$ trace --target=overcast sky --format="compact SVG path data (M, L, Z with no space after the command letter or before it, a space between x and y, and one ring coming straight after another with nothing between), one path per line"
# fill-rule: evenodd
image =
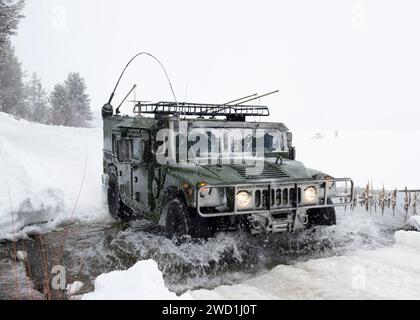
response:
M163 62L172 80L178 99L196 102L226 102L238 97L280 89L280 93L260 101L271 107L272 115L271 120L284 122L293 130L385 130L416 130L418 125L420 112L420 1L351 0L227 1L212 1L64 0L27 0L25 12L26 17L21 23L18 36L13 40L24 69L39 74L48 90L64 79L70 71L78 71L85 77L92 104L92 109L98 111L107 99L122 68L137 51L150 51ZM131 67L123 81L114 104L118 103L134 83L138 84L137 98L143 100L173 100L164 75L157 64L148 57L140 57Z

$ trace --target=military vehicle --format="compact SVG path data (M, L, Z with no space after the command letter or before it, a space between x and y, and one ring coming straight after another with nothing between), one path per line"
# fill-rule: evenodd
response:
M320 171L309 169L296 160L296 151L292 142L292 134L283 123L246 121L251 117L258 118L271 115L266 106L244 104L250 100L239 99L225 104L209 104L166 102L153 103L135 102L134 116L122 116L108 104L103 107L104 139L103 162L103 185L106 191L109 210L113 217L122 219L131 218L147 218L166 228L169 236L211 237L216 231L226 231L244 229L254 234L267 233L292 232L316 225L334 225L336 221L335 207L352 205L354 182L348 178L334 178ZM262 151L258 152L257 144Z
M334 225L336 221L335 207L352 205L354 195L354 184L350 178L334 178L320 171L309 169L296 160L296 150L293 144L293 135L283 123L262 122L261 118L270 116L269 107L248 104L278 91L259 96L255 94L222 104L178 103L169 77L162 63L150 53L140 52L133 57L124 68L108 101L102 109L104 139L103 160L103 191L107 200L110 214L117 219L147 218L164 227L169 236L211 237L216 231L229 231L244 229L253 234L293 232L317 225ZM136 86L132 88L115 111L111 103L121 80L129 65L140 55L149 56L161 65L169 83L175 102L146 103L141 101L134 101L133 116L121 116L120 109Z

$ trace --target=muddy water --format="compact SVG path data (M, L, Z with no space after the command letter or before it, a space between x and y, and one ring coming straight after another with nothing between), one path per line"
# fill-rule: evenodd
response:
M206 288L211 289L219 285L237 283L270 269L280 264L291 264L306 260L345 254L361 248L370 249L392 245L394 231L401 227L401 217L388 215L386 220L380 216L360 210L353 212L339 212L337 226L329 227L319 227L297 234L283 234L266 237L254 237L242 232L218 234L215 238L207 241L194 241L190 239L167 239L162 231L146 221L135 221L128 223L85 225L76 225L17 243L17 250L25 250L28 254L27 262L18 263L18 268L14 268L14 246L10 243L0 245L0 298L7 299L34 297L33 291L26 289L31 288L43 293L47 298L56 299L65 298L62 291L51 288L53 277L51 271L54 265L61 265L65 267L67 282L82 281L85 285L80 293L92 291L95 278L100 274L114 270L124 270L132 266L139 260L154 259L163 273L167 287L178 294L190 289ZM16 269L18 275L21 291L16 291Z

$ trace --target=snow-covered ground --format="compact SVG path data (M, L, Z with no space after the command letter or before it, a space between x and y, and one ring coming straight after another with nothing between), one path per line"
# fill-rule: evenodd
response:
M323 171L337 177L351 177L359 187L365 187L370 180L375 188L380 189L384 185L389 191L395 188L402 189L406 186L410 189L420 189L420 170L418 170L418 164L420 157L420 150L417 145L420 140L420 131L340 131L335 138L335 132L322 133L323 139L315 139L313 132L296 132L294 142L297 149L297 158L310 167Z
M360 250L348 255L312 260L292 265L280 265L269 272L235 285L218 287L212 290L202 290L190 291L177 298L182 299L203 299L208 300L231 299L237 300L256 299L420 299L420 232L398 231L395 235L396 244L391 247L375 250ZM175 295L165 288L163 277L156 263L152 260L139 262L127 271L116 271L99 276L95 283L95 291L83 296L83 299L174 299Z
M107 219L108 215L101 205L101 178L102 156L101 151L102 129L80 129L48 126L30 123L23 120L19 121L8 115L0 112L0 166L1 170L0 187L0 239L12 237L12 233L17 233L21 236L30 231L46 231L70 220L82 182L86 163L86 176L83 183L83 188L74 215L74 220L90 221Z

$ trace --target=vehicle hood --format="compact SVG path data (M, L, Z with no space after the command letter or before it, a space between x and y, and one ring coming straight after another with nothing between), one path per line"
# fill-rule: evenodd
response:
M282 163L276 164L274 159L268 159L266 160L260 160L256 163L245 165L226 164L218 165L204 165L191 163L185 164L177 164L167 165L167 173L180 180L188 182L194 185L200 182L204 182L215 185L226 184L231 184L256 183L266 181L295 181L312 179L315 175L323 173L305 167L301 162L288 160L283 160Z

